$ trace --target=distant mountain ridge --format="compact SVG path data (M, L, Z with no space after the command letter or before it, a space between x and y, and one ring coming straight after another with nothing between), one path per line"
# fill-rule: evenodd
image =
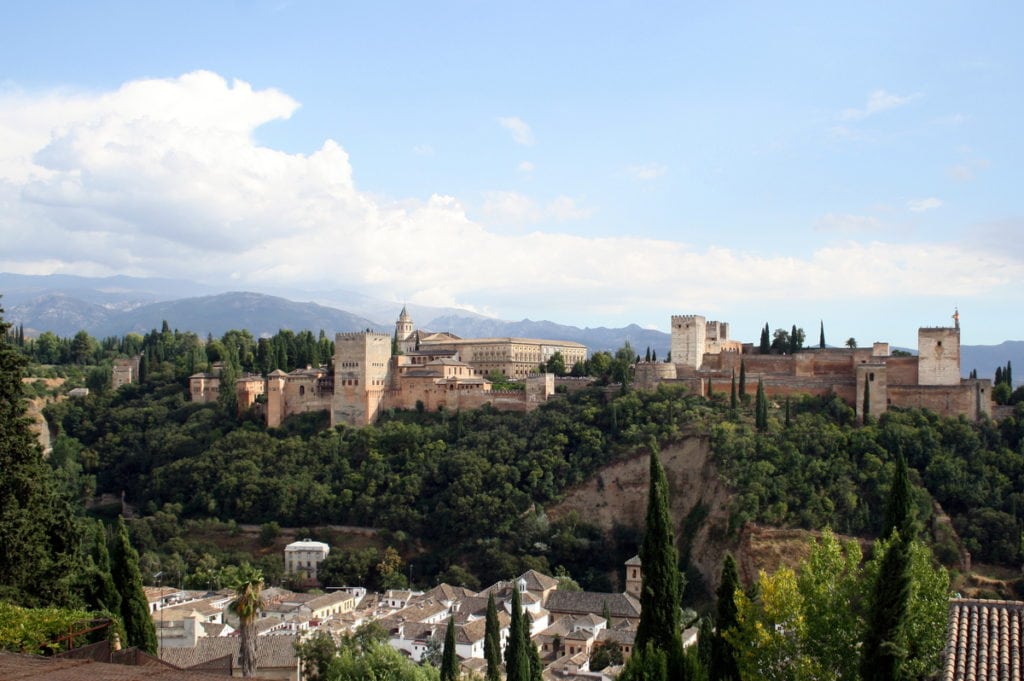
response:
M23 324L30 337L49 330L61 336L71 336L83 329L98 338L159 329L164 320L179 330L218 336L231 329L248 329L255 337L272 335L281 329L333 333L371 329L391 334L402 304L342 291L302 293L335 304L327 305L253 292L222 293L193 282L164 279L146 279L123 276L95 278L61 275L24 275L0 273L0 305L8 322ZM670 334L632 324L622 328L581 328L548 321L505 321L451 308L408 305L418 329L450 332L462 337L521 337L574 341L584 344L591 351L616 350L628 342L641 357L649 346L661 360L667 357L670 346ZM982 378L993 378L995 370L1009 361L1018 366L1018 384L1024 383L1024 341L1007 341L995 346L961 346L962 370L965 376L974 368ZM347 310L346 297L350 297L357 314Z

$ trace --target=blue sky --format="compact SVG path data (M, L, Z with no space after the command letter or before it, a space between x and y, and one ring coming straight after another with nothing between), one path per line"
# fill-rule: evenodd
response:
M988 344L1023 338L1024 219L1020 169L1024 52L1018 36L1024 9L1017 3L916 2L896 3L419 3L263 2L85 3L35 2L6 6L0 54L0 271L178 276L221 286L326 300L339 289L400 301L459 306L507 319L546 319L585 326L641 325L667 330L670 314L695 313L732 322L733 336L755 342L761 326L816 328L823 319L830 342L884 340L913 347L918 326L946 325L958 305L966 344Z

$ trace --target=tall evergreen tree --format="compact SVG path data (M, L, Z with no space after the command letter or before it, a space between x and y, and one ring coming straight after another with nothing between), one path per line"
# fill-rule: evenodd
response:
M736 658L736 652L722 634L738 625L735 595L740 586L736 562L731 554L727 553L723 562L720 583L716 593L717 598L716 631L712 648L713 661L709 668L709 675L712 681L739 681L739 673Z
M760 354L769 354L771 347L771 337L768 323L767 322L761 332L759 347Z
M119 517L112 558L112 575L121 596L121 614L127 638L127 643L151 654L157 654L157 639L154 625L149 612L148 603L144 592L142 578L138 563L140 557L130 542L127 528L123 517Z
M870 384L869 377L865 375L865 381L864 385L862 409L862 421L864 425L870 424L870 411L871 407Z
M486 613L485 624L484 656L487 664L486 681L500 681L501 675L501 668L500 624L496 607L493 599L493 595L489 594Z
M820 349L825 349L826 347L825 337L823 324L823 320L821 320L820 323L819 346Z
M524 636L521 609L521 598L517 584L513 581L513 592L510 617L511 621L505 652L506 681L530 681L530 663L524 643Z
M735 373L734 371L731 380L730 406L734 411L738 406L737 386Z
M676 678L682 658L680 597L681 593L681 577L678 567L678 558L671 519L669 513L668 484L656 447L652 447L650 458L649 491L644 536L639 555L643 572L643 583L641 593L641 616L635 639L635 648L643 650L648 644L666 654L671 678Z
M456 681L459 677L458 661L455 650L456 649L455 628L454 615L450 616L447 624L440 670L440 681Z
M529 672L528 676L531 681L543 681L543 664L540 659L539 652L531 637L532 619L524 607L522 614L522 625L523 645L528 665Z
M112 567L107 542L107 534L102 521L97 520L93 525L92 545L90 555L92 562L90 569L86 572L82 591L87 605L94 610L105 611L119 615L121 606L121 597L112 576Z
M912 541L915 537L916 531L914 527L913 509L907 464L906 459L902 451L897 451L896 465L893 479L889 494L880 537L887 540L894 532L898 532L905 541Z
M786 428L789 428L791 425L791 402L790 397L791 396L787 395L785 401L785 416L784 423Z
M746 378L745 361L741 359L740 371L739 376L738 389L740 400L746 403L749 398L746 392Z
M909 573L909 544L897 531L892 536L893 540L885 554L868 605L865 635L861 651L861 678L865 681L899 681L904 678L902 667L906 654L905 643L905 631L908 605L911 588Z
M767 401L764 388L763 379L759 378L756 396L755 411L755 424L758 431L763 431L767 429L768 412Z
M74 586L81 578L84 567L78 551L80 538L71 506L62 496L53 469L44 459L42 450L26 416L22 378L27 362L26 356L9 345L9 324L4 321L0 307L0 487L1 493L0 513L0 598L25 606L36 607L47 605L68 607L82 605Z

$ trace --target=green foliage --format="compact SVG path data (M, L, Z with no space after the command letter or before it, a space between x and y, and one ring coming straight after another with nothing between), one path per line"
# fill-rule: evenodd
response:
M440 671L440 681L456 681L459 676L458 658L455 651L456 645L454 616L450 616L447 624Z
M500 625L497 611L492 594L489 593L485 621L484 657L486 662L486 681L501 681L501 662Z
M866 681L892 681L904 678L903 663L906 654L906 624L908 620L908 605L911 589L909 570L909 554L907 541L894 532L891 543L882 560L879 571L871 592L866 620L865 635L861 652L861 677Z
M636 649L652 647L665 653L669 672L674 679L678 673L682 658L680 609L681 599L681 578L672 522L669 513L668 484L655 447L651 448L650 459L649 488L644 537L639 556L642 564L643 582L640 600L641 616L636 635Z
M63 486L43 457L42 451L25 415L22 381L26 360L20 351L8 345L8 326L0 316L0 487L3 491L3 503L0 510L0 596L20 605L37 606L43 605L80 606L82 602L75 588L85 567L77 550L81 535L70 505L62 493Z
M736 652L725 634L738 626L736 598L741 589L736 563L732 555L728 552L724 558L720 582L717 592L716 632L709 642L709 652L710 664L708 669L710 678L716 681L739 680L739 673L736 660Z
M112 576L121 596L121 615L127 637L127 644L153 654L157 653L157 642L155 629L149 613L148 604L143 588L143 582L139 567L139 559L137 551L131 545L124 520L120 517L114 541L114 549L112 557Z
M67 637L68 633L88 628L97 617L97 613L90 613L84 610L49 607L45 608L25 608L0 600L0 649L15 653L40 654L51 654L67 648L69 641L59 639ZM87 642L85 636L79 635L69 642L77 645Z
M530 660L526 648L529 644L529 634L524 628L521 606L521 598L518 587L513 584L513 591L510 615L511 619L504 655L506 675L506 681L530 681Z

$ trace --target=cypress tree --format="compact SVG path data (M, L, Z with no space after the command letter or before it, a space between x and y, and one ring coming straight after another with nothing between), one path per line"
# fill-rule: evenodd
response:
M521 613L521 598L517 584L513 581L513 592L510 616L511 620L509 634L505 652L506 681L530 681L530 663L524 643L523 623Z
M649 492L644 536L639 554L643 572L643 583L641 593L641 615L635 639L636 649L642 650L649 645L666 655L670 678L677 678L682 660L680 597L681 578L678 567L678 558L669 510L668 483L655 446L650 455Z
M650 346L647 346L646 351L645 358L645 362L651 362L651 351Z
M821 349L825 349L826 347L825 337L823 325L823 320L821 320L820 324L819 347Z
M487 664L486 681L500 681L501 675L501 668L500 625L497 610L493 599L493 595L489 594L486 613L485 626L484 656Z
M440 681L456 681L459 676L458 662L455 651L456 645L454 615L449 617L447 625L442 655L442 660L440 670Z
M656 348L651 353L651 361L653 362L657 362Z
M745 404L749 398L746 392L746 378L745 361L741 359L738 389L740 398Z
M756 396L755 409L755 425L758 431L763 431L767 429L767 421L768 415L767 402L764 387L763 380L759 377Z
M907 464L903 451L897 451L896 466L884 516L881 538L888 539L894 532L898 532L906 541L913 540L916 533L914 526L913 510Z
M107 543L107 535L102 521L97 520L93 526L93 542L90 556L92 560L92 567L86 574L86 582L83 586L84 597L88 605L94 610L105 611L119 615L121 606L121 597L112 576L112 568Z
M787 395L785 401L785 427L788 428L791 426L791 406L790 397L791 396Z
M724 637L724 633L738 624L735 594L740 585L736 563L732 555L728 552L724 559L719 587L716 592L717 601L716 632L713 640L712 649L713 662L709 666L710 678L714 681L738 681L739 675L733 647Z
M864 425L868 425L870 422L870 408L871 404L870 397L870 384L869 377L865 375L865 380L863 396L862 413L862 420Z
M771 341L769 327L767 321L761 332L759 348L760 354L769 354L771 346Z
M904 634L910 590L909 563L909 543L895 531L891 537L890 543L881 563L879 573L873 588L866 620L867 625L861 652L861 678L865 681L898 681L903 678L902 665L905 655Z
M998 385L1003 382L1002 367L997 367L995 373L993 385Z
M1012 366L1011 361L1008 360L1006 367L1005 376L1005 382L1013 389Z
M540 659L539 652L531 637L531 627L532 619L525 608L522 613L522 625L521 629L523 637L523 646L528 666L528 677L530 681L542 681L543 664Z
M738 405L737 390L737 386L735 373L734 371L731 380L730 406L734 411Z
M127 643L151 654L157 654L157 642L154 624L149 613L148 604L144 591L142 578L138 563L139 558L129 539L127 527L122 516L119 520L114 546L112 575L121 596L121 614L127 638Z
M76 589L85 568L78 551L80 540L72 508L62 495L52 467L43 457L43 452L26 416L22 378L28 359L10 345L9 324L4 321L0 307L0 491L0 598L20 605L32 607L48 606L77 607L82 604Z

